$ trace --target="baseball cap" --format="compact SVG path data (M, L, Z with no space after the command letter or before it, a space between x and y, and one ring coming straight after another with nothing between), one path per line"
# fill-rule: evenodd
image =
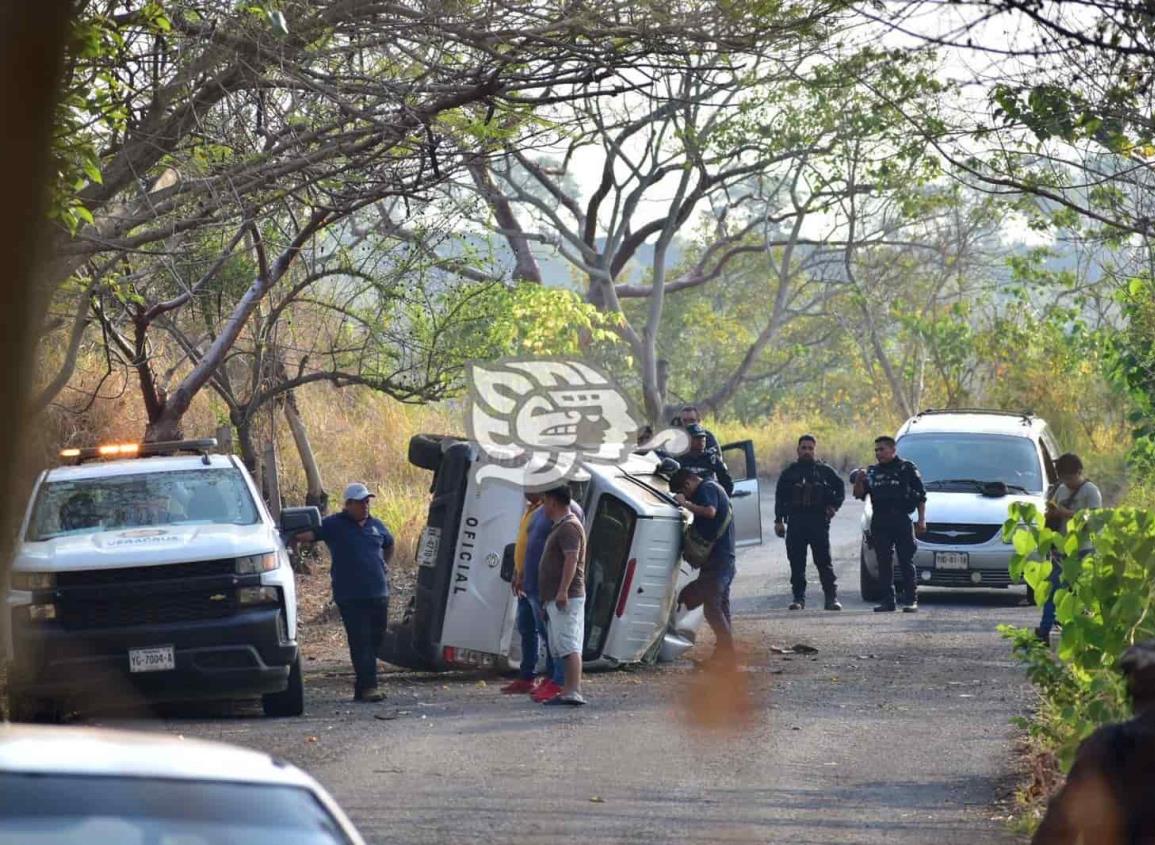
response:
M351 483L344 489L343 501L361 501L365 499L375 497L363 483Z
M706 437L706 431L703 426L697 423L688 424L685 429L691 438L698 437Z

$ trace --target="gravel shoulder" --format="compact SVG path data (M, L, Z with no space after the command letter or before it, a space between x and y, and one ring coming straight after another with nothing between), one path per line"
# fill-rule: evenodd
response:
M246 706L169 713L159 720L128 720L131 725L227 741L268 750L306 768L331 790L371 842L426 843L454 841L536 843L572 836L598 842L956 843L1010 843L1001 802L1013 763L1011 717L1026 710L1030 691L994 628L998 623L1030 624L1036 609L1018 606L1019 591L925 592L920 614L875 614L858 597L858 503L850 503L835 520L833 537L844 612L789 612L788 570L783 545L766 526L766 544L740 553L735 593L736 632L750 654L746 671L721 681L696 670L690 662L589 675L586 709L545 708L497 693L503 679L492 675L387 673L388 700L382 705L354 705L348 698L352 675L344 662L313 662L307 673L307 716L293 720L264 720ZM816 575L811 569L811 602L821 607ZM768 520L773 504L766 497L762 511Z

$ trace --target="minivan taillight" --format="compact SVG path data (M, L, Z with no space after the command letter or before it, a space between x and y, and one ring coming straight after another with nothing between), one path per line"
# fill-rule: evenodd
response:
M632 585L637 563L636 559L630 559L627 564L622 587L616 609L616 615L619 619L624 613Z

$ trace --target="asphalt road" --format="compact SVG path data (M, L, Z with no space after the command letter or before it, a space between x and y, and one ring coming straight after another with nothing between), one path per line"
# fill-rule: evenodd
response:
M178 715L134 724L265 748L305 767L330 789L372 843L543 843L571 837L589 842L870 843L933 845L1014 842L1003 821L1012 757L1010 718L1026 708L1028 688L994 627L1001 622L1030 625L1037 610L1017 606L1022 591L922 592L920 614L873 614L858 594L858 503L849 503L834 521L833 534L844 612L823 612L816 576L811 579L812 610L788 612L790 595L783 543L773 538L765 499L766 544L740 553L734 600L736 634L749 650L749 667L736 676L715 680L689 663L591 675L585 689L591 705L581 709L547 708L497 693L503 679L491 676L389 674L384 705L355 705L347 699L352 680L346 666L318 667L306 674L308 715L296 720L262 720L250 710ZM797 643L817 651L791 652Z

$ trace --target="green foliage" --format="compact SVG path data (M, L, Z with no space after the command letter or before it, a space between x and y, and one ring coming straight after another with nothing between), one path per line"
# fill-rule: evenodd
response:
M1004 629L1004 635L1012 639L1017 656L1027 664L1029 674L1058 721L1038 728L1050 732L1065 765L1069 765L1078 743L1099 725L1126 717L1128 710L1124 687L1115 666L1122 653L1133 643L1155 635L1155 512L1133 508L1108 509L1076 513L1065 534L1050 529L1035 505L1027 503L1014 503L1002 535L1014 544L1015 553L1009 568L1013 579L1027 581L1041 604L1051 593L1049 578L1053 565L1062 566L1062 586L1054 593L1056 617L1063 629L1057 653L1026 646L1027 632ZM1079 553L1090 545L1090 555Z
M616 315L602 313L572 291L527 283L510 288L495 285L486 306L490 327L489 341L504 355L578 355L595 347L615 344L619 339L614 329L620 318Z
M1134 440L1129 457L1133 469L1142 479L1155 479L1155 278L1145 275L1133 278L1118 292L1117 299L1126 319L1125 328L1112 335L1108 347L1107 361L1111 374L1131 399L1133 408L1128 417L1132 427Z

